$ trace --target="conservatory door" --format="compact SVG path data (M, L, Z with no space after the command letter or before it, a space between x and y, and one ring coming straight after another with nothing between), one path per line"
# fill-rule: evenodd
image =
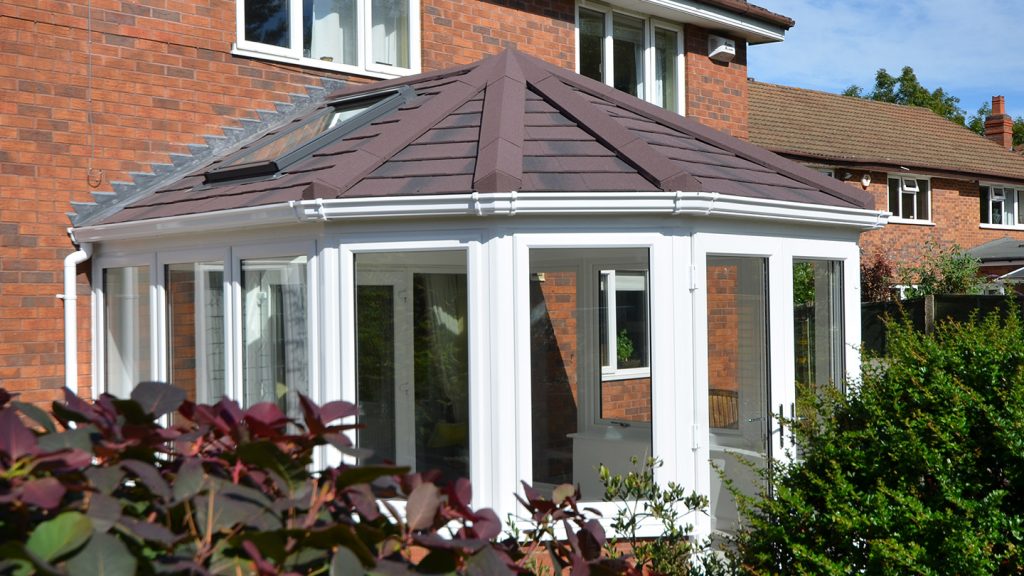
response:
M391 462L420 471L438 470L446 480L469 475L468 300L465 254L459 251L356 254L355 289L356 399L360 409L360 421L365 427L358 432L358 445L373 452L363 462Z
M414 387L412 370L413 338L413 319L410 290L411 275L405 272L361 270L357 272L356 304L358 383L360 421L366 427L358 432L360 447L373 450L373 461L416 462L413 421Z
M724 473L733 483L733 488L749 494L755 493L763 486L757 471L770 461L773 418L768 385L768 367L767 260L759 257L709 256L707 260L708 388L708 409L711 463L718 469L712 472L711 500L713 529L728 532L734 530L740 518L735 501L716 472Z

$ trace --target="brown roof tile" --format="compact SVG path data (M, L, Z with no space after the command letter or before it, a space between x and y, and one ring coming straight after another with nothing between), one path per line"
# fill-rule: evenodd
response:
M380 86L409 86L414 94L406 104L347 134L271 178L202 184L202 170L123 208L104 222L109 223L182 215L313 198L344 198L510 191L528 192L639 191L700 191L837 206L866 207L869 201L866 195L786 159L578 75L512 50L457 70L417 76L344 91L335 97L380 90Z
M937 171L971 176L1024 181L1024 158L975 133L924 108L898 105L779 85L749 81L750 141L778 153L811 161L832 162L844 165L898 169L902 166L918 172Z

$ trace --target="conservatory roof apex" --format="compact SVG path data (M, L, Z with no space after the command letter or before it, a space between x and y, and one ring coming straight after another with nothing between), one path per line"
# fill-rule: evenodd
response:
M590 79L511 49L468 66L341 90L329 96L328 103L210 163L206 167L153 190L93 225L167 218L312 199L397 198L508 192L550 193L588 191L592 193L699 192L836 207L867 209L871 200L865 193L769 152ZM315 122L324 122L332 110L353 108L350 102L377 98L351 115L316 133L315 143L299 142L308 155L294 159L271 174L210 178L210 173L224 174L224 166L243 165L244 155L282 141Z

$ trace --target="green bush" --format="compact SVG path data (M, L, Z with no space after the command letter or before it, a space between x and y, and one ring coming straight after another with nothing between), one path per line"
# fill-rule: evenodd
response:
M1024 331L1015 310L1003 318L993 314L980 321L942 324L932 335L915 332L907 323L890 326L889 357L868 362L860 386L851 386L848 397L820 398L817 418L801 424L802 461L773 469L774 497L744 500L750 526L737 537L737 554L748 574L1003 575L1024 573Z

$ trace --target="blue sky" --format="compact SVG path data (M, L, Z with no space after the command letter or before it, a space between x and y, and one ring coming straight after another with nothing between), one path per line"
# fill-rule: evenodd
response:
M749 75L757 80L838 93L853 83L868 90L873 86L876 69L885 68L891 75L898 76L903 66L911 66L924 86L933 90L939 86L960 99L960 106L970 114L994 95L1005 95L1008 112L1015 117L1024 115L1024 55L1021 31L1024 26L1024 0L752 0L756 4L796 20L796 26L788 32L785 42L752 46L748 53Z

